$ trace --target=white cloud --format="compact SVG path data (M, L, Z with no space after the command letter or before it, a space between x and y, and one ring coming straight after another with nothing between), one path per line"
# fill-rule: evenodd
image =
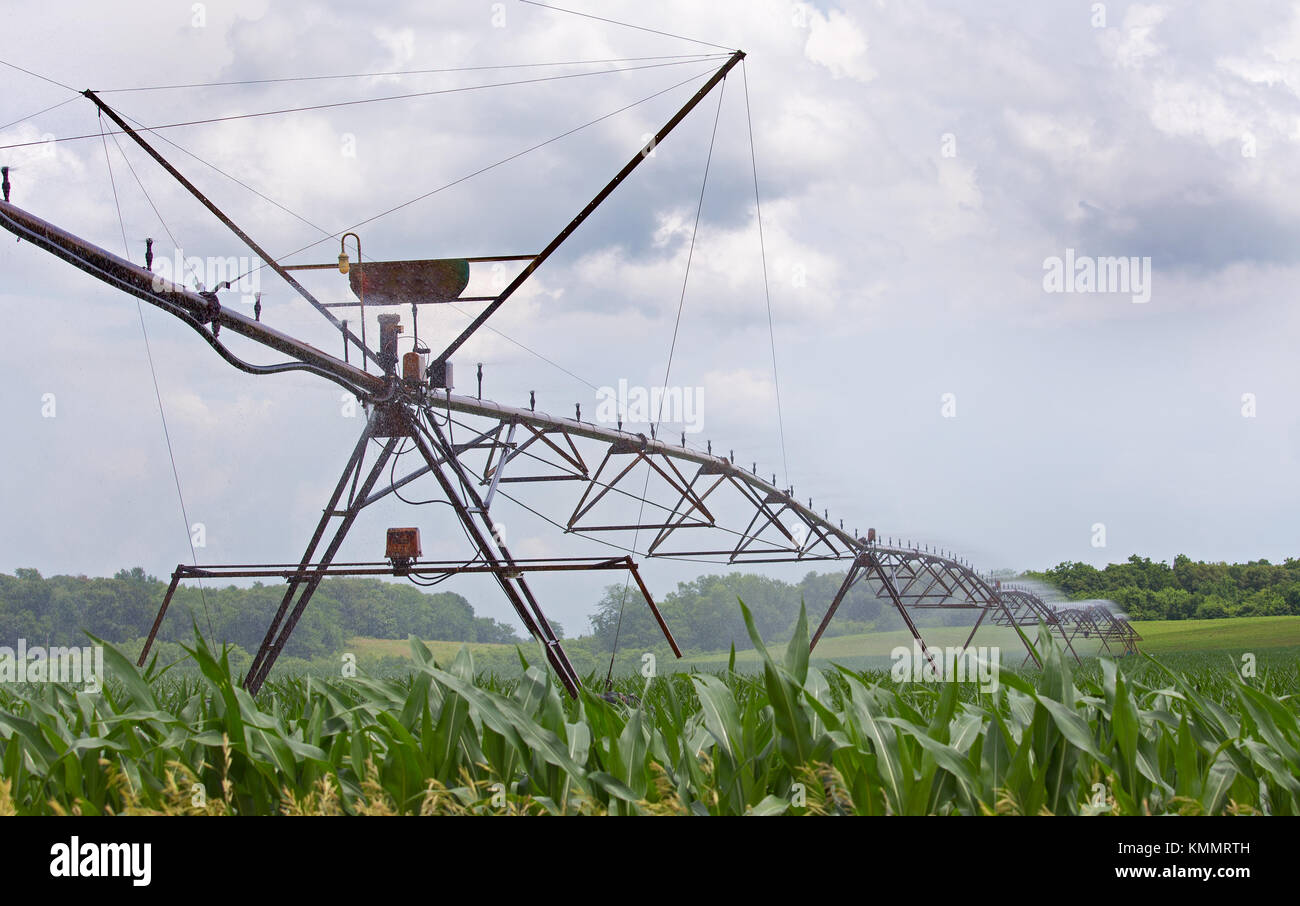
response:
M1118 29L1105 29L1100 32L1101 44L1117 66L1123 69L1140 69L1160 55L1163 49L1154 39L1155 28L1165 20L1170 11L1168 7L1157 5L1139 5L1126 9L1122 27Z
M1100 143L1095 134L1095 118L1007 110L1003 113L1014 137L1025 147L1049 158L1059 167L1102 166L1110 163L1116 157L1116 147L1096 147Z
M1242 114L1221 91L1201 82L1160 79L1154 83L1152 91L1151 122L1161 131L1174 136L1197 136L1212 144L1230 141L1239 142L1252 125L1248 117Z
M771 374L751 369L742 368L730 370L715 370L706 372L703 379L705 411L704 421L724 420L728 423L759 423L768 422L775 409L775 387Z
M814 11L808 18L809 36L803 50L808 59L827 68L836 79L847 77L865 82L871 81L877 74L868 62L867 53L869 45L866 34L850 16L839 10L833 10L827 15Z

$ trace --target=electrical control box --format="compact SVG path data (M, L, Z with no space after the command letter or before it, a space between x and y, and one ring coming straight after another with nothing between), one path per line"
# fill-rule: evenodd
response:
M426 366L426 356L413 350L404 354L402 360L402 374L403 380L409 383L421 383L423 379L423 373Z
M451 362L436 360L428 368L429 385L433 389L441 389L449 391L454 388L453 377L453 366Z
M379 360L386 373L392 373L398 362L397 346L398 336L403 330L399 314L385 313L378 316L380 331L380 339Z
M419 529L414 527L388 528L387 533L386 558L395 561L409 561L414 560L422 556Z

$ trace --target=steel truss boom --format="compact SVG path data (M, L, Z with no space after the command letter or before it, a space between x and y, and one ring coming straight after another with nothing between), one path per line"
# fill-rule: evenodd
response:
M722 456L611 426L440 392L429 405L448 414L451 423L474 438L460 447L456 455L472 463L477 480L493 494L514 483L578 481L569 517L558 524L567 532L602 539L652 532L643 556L737 564L833 561L849 561L848 572L810 643L815 647L847 594L860 582L877 598L892 603L927 656L929 652L912 611L940 608L977 610L980 614L965 643L968 647L982 623L1015 628L1026 649L1026 659L1039 660L1027 634L1043 623L1078 660L1072 641L1076 635L1123 643L1125 653L1135 651L1136 633L1128 622L1100 604L1096 612L1048 603L1028 588L1005 586L950 554L903 544L887 544L849 531L795 497L793 489L782 488ZM662 494L646 498L652 509L640 518L592 519L594 507L617 496L639 503L648 470ZM697 534L705 528L710 542L668 548L668 535Z

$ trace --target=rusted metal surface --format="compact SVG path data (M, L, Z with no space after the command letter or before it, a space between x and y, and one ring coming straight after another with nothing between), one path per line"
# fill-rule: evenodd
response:
M470 272L468 261L463 259L437 259L433 260L369 261L350 265L348 279L352 292L360 298L364 294L366 306L389 306L456 301L468 284Z
M313 576L328 577L377 577L398 575L400 571L389 562L366 562L291 564L195 565L179 564L173 574L164 598L137 662L138 666L143 666L180 582L189 579L278 578L290 583L300 583ZM631 575L677 656L681 654L638 570L636 562L629 556L606 558L535 558L515 560L512 567L520 573L535 573L585 571L625 571ZM429 561L414 563L403 574L429 579L454 574L481 574L494 572L494 567L486 564L466 564L461 561Z

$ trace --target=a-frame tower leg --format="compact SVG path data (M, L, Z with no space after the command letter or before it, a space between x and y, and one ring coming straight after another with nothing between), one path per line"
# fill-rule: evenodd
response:
M408 414L411 419L411 433L417 448L441 486L450 503L504 592L528 631L543 644L549 662L570 695L577 697L581 682L559 640L502 540L496 536L488 509L475 486L476 479L467 473L437 422L430 414L422 424Z
M380 454L358 488L367 447L374 436L383 412L377 407L372 410L361 436L336 486L299 564L299 573L290 580L277 611L246 675L244 685L249 692L256 694L285 645L297 622L323 577L322 573L329 566L360 511L394 448L397 438L388 437ZM313 569L312 559L317 547L334 520L342 518L318 564ZM340 510L338 505L351 484L347 506Z

